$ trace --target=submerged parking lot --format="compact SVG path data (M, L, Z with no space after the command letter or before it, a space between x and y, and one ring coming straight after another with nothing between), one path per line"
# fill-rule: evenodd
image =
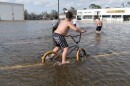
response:
M130 84L130 48L129 43L130 45L130 26L130 22L104 22L103 24L102 33L97 35L96 33L95 35L95 30L96 26L94 22L88 22L82 21L78 22L78 26L82 29L88 30L86 31L88 32L84 33L83 33L80 45L82 47L86 50L89 55L87 59L85 61L77 63L78 62L74 62L68 65L60 66L53 66L51 67L47 65L41 64L41 56L47 51L52 49L52 42L51 35L52 21L30 21L10 22L0 21L0 82L2 86L129 86ZM69 39L68 41L69 45L73 45L73 42ZM77 33L72 33L75 34Z

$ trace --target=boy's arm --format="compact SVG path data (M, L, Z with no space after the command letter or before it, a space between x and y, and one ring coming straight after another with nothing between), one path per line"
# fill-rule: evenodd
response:
M69 28L77 32L81 33L86 32L85 30L81 30L76 27L70 22L68 22L68 26L71 27Z
M96 22L97 27L99 22L97 21L96 21Z

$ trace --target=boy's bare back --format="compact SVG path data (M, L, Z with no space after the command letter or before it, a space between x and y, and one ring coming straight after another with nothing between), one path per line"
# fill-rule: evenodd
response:
M78 31L79 32L77 27L76 27L72 24L70 20L66 19L65 19L63 20L62 20L58 27L54 32L54 33L58 33L65 36L67 35L68 31L70 28L74 30L74 31Z
M98 18L96 24L97 22L97 26L102 26L102 20L101 22Z
M58 28L53 32L58 33L65 36L68 32L69 28L68 27L68 21L66 20L62 20L59 25Z

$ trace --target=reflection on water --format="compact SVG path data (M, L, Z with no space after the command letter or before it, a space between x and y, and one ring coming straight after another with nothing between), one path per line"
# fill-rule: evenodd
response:
M85 61L81 62L77 62L73 61L74 62L68 65L58 66L57 65L53 66L48 64L41 64L41 57L44 53L52 48L51 29L51 21L26 21L22 22L1 22L0 25L0 78L0 82L1 86L129 86L130 84L130 57L130 46L129 48L130 40L130 34L129 23L125 22L126 23L104 23L101 34L97 34L95 33L95 29L96 27L94 23L79 22L80 26L83 29L87 29L87 33L82 34L82 40L81 38L80 46L84 48L90 55ZM68 43L72 45L71 40L67 40L69 41Z
M100 43L101 38L101 34L97 34L95 35L96 37L95 38L96 42L95 46L98 46Z

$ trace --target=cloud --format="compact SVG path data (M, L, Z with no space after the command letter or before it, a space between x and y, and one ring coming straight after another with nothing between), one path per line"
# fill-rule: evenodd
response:
M118 0L118 3L117 0L59 0L60 4L60 11L64 10L62 9L65 8L69 9L71 7L75 7L73 8L79 9L88 8L90 4L96 4L101 6L102 7L116 7L121 5L121 3L125 3L129 1L130 1L130 0ZM1 0L1 2L6 2L15 3L24 4L25 7L24 8L30 11L35 11L39 12L37 11L41 12L46 11L50 11L54 9L55 10L57 10L58 2L58 0L32 0L34 1L30 0Z

